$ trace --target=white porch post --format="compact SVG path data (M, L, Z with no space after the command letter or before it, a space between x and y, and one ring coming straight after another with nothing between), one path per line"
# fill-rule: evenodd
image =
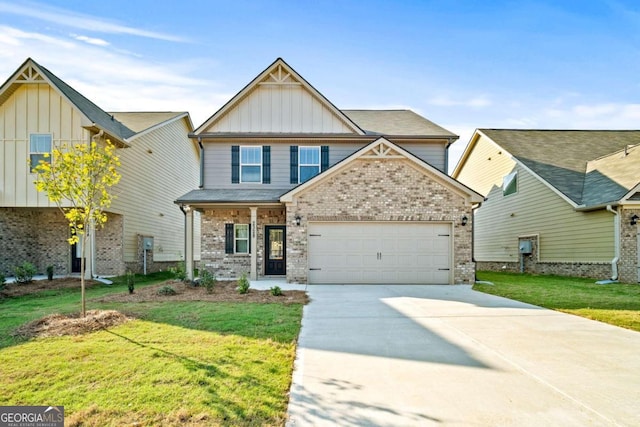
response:
M184 206L185 216L185 262L186 276L188 280L193 280L194 258L194 247L193 243L194 225L193 223L194 219L193 209L189 206Z
M257 254L258 250L257 245L257 207L250 207L251 215L251 231L250 235L251 255L251 267L250 278L252 281L257 280Z

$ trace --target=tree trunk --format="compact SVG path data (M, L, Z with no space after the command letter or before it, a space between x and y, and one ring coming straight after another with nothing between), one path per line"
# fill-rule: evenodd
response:
M86 229L80 238L82 238L81 269L81 315L84 319L86 316L86 308L85 287L85 267L86 269L85 261L86 245L87 241L86 236Z

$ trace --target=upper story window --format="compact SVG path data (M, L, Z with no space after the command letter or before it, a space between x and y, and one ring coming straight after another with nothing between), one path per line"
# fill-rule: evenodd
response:
M240 149L240 182L247 183L258 183L262 182L262 147L256 147L242 146Z
M271 154L270 146L239 146L235 145L231 147L231 182L235 184L242 183L256 183L269 184L271 179Z
M40 161L48 161L47 158L51 155L52 147L52 138L51 134L30 134L30 152L29 157L31 170L32 174Z
M329 146L290 146L290 184L297 184L305 182L324 171L329 167Z
M300 146L298 151L299 155L299 183L302 183L308 180L314 176L320 173L320 147L304 147Z
M517 170L503 177L503 196L506 196L517 193L518 189L517 183L518 179Z

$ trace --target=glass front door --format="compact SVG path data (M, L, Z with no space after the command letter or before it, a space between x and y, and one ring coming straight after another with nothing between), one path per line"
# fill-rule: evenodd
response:
M286 275L286 226L265 226L265 275Z

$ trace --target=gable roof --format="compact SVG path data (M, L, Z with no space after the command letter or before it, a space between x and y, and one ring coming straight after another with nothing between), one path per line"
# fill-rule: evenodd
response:
M441 137L449 139L458 139L459 137L446 129L438 125L410 110L373 110L351 109L341 111L347 116L368 134L373 135L402 136L420 136Z
M640 131L634 130L524 130L502 129L477 129L476 134L484 135L511 155L514 159L568 199L576 207L596 206L618 201L633 187L640 182L640 172L637 168L636 156L623 155L629 148L640 144ZM454 173L456 177L478 138L474 135Z
M62 97L67 99L92 125L113 137L121 144L127 145L126 139L132 136L135 132L130 129L82 95L47 69L29 57L0 88L0 103L5 102L15 91L21 84L38 83L47 83L53 88L59 92Z
M208 119L193 132L194 136L202 135L209 128L237 106L262 84L283 85L291 84L296 85L300 85L326 108L354 134L359 135L363 135L364 131L357 126L353 121L337 108L323 95L310 84L281 58L278 58L256 77L230 100Z
M354 161L358 159L375 159L396 158L405 159L409 161L423 172L439 182L451 190L464 197L471 203L480 203L484 201L484 197L475 191L397 145L382 137L381 137L339 162L320 174L301 184L282 195L280 201L284 203L293 201L294 196L314 186L318 183L337 173Z

